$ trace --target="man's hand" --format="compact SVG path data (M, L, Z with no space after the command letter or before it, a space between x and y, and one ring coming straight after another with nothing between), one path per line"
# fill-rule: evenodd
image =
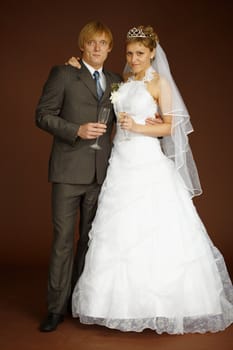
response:
M80 58L78 57L71 57L66 63L65 61L65 65L70 65L76 68L80 69L81 67L81 66L79 62Z
M163 121L162 117L158 114L156 114L154 118L147 118L146 121L146 125L154 125L159 123L159 124L163 123Z
M76 135L83 139L95 139L99 136L102 136L106 131L107 126L105 124L97 123L88 123L80 126Z

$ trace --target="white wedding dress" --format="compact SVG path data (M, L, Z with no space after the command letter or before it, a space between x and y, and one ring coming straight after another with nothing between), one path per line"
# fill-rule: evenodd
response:
M146 328L154 329L159 334L165 332L171 334L215 332L224 329L233 322L233 288L222 255L210 239L181 177L176 170L173 161L164 156L157 138L130 133L130 140L124 140L123 132L119 127L115 138L106 178L99 197L98 209L89 235L90 239L83 272L74 290L72 304L74 317L79 317L80 322L87 324L97 324L125 331L141 331ZM146 118L154 115L157 110L157 105L147 90L144 81L131 81L122 85L118 91L124 110L135 119L137 123L145 123Z

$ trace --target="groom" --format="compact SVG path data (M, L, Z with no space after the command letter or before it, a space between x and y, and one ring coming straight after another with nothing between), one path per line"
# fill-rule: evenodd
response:
M112 107L107 126L96 122L99 109L104 105L111 106L109 99L112 84L122 81L120 76L103 69L103 65L112 47L112 34L109 28L97 21L93 21L86 24L82 29L79 35L79 47L82 53L81 68L77 69L69 65L53 67L43 89L36 111L36 125L40 128L53 135L53 142L49 164L49 180L52 184L52 217L54 234L49 268L48 285L48 312L47 316L40 326L40 331L45 332L53 331L64 318L74 285L83 270L84 260L88 242L88 235L96 210L98 195L105 176L111 149L111 142L110 138L115 117ZM74 235L78 212L80 213L79 220L79 238L75 256ZM100 137L101 151L92 150L90 146L99 135Z

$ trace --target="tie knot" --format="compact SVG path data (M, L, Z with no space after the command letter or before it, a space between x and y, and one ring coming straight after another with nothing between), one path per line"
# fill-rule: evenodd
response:
M95 79L99 79L100 75L98 71L95 71L93 74L93 75Z

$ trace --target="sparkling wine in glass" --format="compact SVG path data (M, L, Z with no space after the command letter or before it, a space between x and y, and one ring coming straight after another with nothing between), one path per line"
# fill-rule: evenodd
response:
M123 129L122 130L122 140L130 140L129 132L127 130ZM120 118L121 119L125 117L125 113L123 112L118 112L117 115L118 124L120 122Z
M121 100L117 100L117 102L115 108L115 113L117 117L117 122L120 128L120 120L125 117L126 113L124 111L123 105ZM126 140L130 140L129 131L125 130L126 129L121 129L121 135L120 140L124 141Z
M110 112L110 108L105 106L104 106L100 108L98 115L98 123L107 124L107 123L109 116ZM100 150L102 148L99 145L98 140L99 142L99 135L96 139L95 143L90 146L92 148L96 150Z

